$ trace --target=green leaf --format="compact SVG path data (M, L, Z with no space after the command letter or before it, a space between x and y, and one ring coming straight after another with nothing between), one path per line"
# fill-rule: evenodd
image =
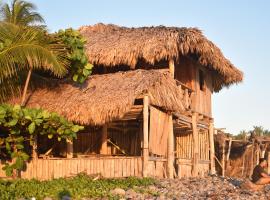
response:
M42 112L42 114L44 119L48 119L50 117L50 113L49 112L45 110L45 111Z
M80 84L84 83L85 79L86 81L86 77L80 76L79 79L79 83L82 83Z
M19 119L11 119L13 120L9 121L7 125L10 127L15 126L17 124L18 120Z
M93 67L93 65L89 63L83 67L86 69L91 70Z
M28 126L28 130L30 134L33 134L35 130L36 126L35 122L33 122Z
M75 126L72 126L71 130L74 132L79 132L77 131L83 130L84 127L77 125L73 125Z
M77 75L79 74L74 74L73 77L73 81L77 82L79 76Z
M87 77L87 76L91 74L91 71L87 69L83 69L83 75Z

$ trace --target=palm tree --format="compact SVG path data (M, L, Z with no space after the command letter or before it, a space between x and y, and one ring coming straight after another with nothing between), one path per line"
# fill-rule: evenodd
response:
M1 15L1 20L5 22L7 22L18 25L26 26L33 25L38 22L43 23L44 23L44 19L42 17L39 13L35 12L36 8L37 7L33 4L29 2L21 0L13 0L10 5L7 3L3 4L0 9Z
M35 27L21 27L13 24L1 22L0 25L0 91L0 97L2 101L9 96L5 91L10 90L9 95L16 94L20 91L22 76L27 70L28 72L23 91L21 102L23 106L25 102L25 98L31 75L33 70L39 69L52 72L56 76L60 77L66 74L67 71L68 61L66 57L66 51L65 46L56 41L43 30Z
M42 27L29 27L32 25L36 25L37 22L45 22L39 13L35 12L36 8L34 4L21 0L13 0L11 4L3 4L0 9L2 22L0 24L0 86L1 84L0 93L0 101L3 101L10 96L17 95L21 90L22 81L26 71L28 70L27 78L26 78L21 99L21 105L24 105L27 91L28 89L30 80L33 70L37 69L41 69L52 72L55 76L63 76L66 72L67 65L66 51L64 46L57 41L53 41Z

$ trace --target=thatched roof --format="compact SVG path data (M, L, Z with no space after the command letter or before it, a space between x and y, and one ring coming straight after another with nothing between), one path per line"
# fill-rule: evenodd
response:
M162 73L156 70L133 70L133 71L113 73L113 74L96 75L90 76L90 77L83 86L79 87L69 83L61 83L54 87L50 88L47 87L35 90L30 96L26 104L27 107L38 108L42 108L52 112L56 112L69 120L83 124L96 125L100 125L122 117L130 110L136 98L144 94L149 94L151 104L162 108L169 111L180 112L184 109L181 100L181 94L179 89L176 84L175 80L167 73ZM14 104L18 102L18 99L14 99L9 102Z
M153 65L157 62L164 60L173 59L177 62L184 55L196 55L200 64L215 71L214 86L214 91L219 91L224 86L225 86L242 81L243 75L229 60L225 58L219 48L217 47L203 35L201 31L196 28L188 28L166 27L162 26L154 27L149 27L133 28L121 27L114 25L97 24L93 26L84 26L79 29L81 33L87 40L87 45L86 45L89 61L96 65L102 65L107 67L111 67L121 65L126 65L131 68L135 68L139 60L143 60Z

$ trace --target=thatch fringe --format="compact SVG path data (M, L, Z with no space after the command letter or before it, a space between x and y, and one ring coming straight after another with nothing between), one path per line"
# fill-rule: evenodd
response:
M87 39L87 43L86 47L89 60L94 64L109 67L124 65L130 66L130 68L136 68L139 60L143 60L153 65L157 62L164 60L173 59L177 62L181 57L186 55L195 54L200 64L217 72L214 87L215 91L219 91L224 86L228 86L231 84L240 82L243 78L243 73L236 68L234 66L229 60L225 58L219 48L217 47L203 35L201 31L196 28L188 28L166 27L163 26L153 27L129 28L112 25L97 24L93 26L84 26L79 29L82 35Z
M59 83L55 88L43 88L33 91L27 102L26 106L30 107L41 108L54 112L56 112L64 116L69 120L83 124L94 125L101 125L107 122L122 118L131 108L136 98L144 94L148 94L150 96L151 104L162 108L168 111L181 112L184 110L181 100L182 95L173 78L167 73L162 73L156 70L133 70L135 71L121 72L111 74L97 75L90 76L90 77L83 86L79 87L68 83ZM14 104L18 102L18 99L14 99L9 102Z

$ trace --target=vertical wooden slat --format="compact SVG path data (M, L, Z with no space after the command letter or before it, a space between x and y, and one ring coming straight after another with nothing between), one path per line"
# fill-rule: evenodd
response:
M193 147L194 151L193 158L193 167L192 174L193 176L197 176L198 174L198 165L199 149L198 138L197 121L197 115L198 114L194 113L192 115L192 121L193 137Z
M148 96L144 96L143 105L143 177L147 177L148 173L148 168L149 150L149 143L148 139L149 135L148 136L149 128L149 98Z
M174 166L174 139L173 126L173 122L172 115L170 115L169 118L169 124L168 137L168 141L167 148L168 146L167 153L167 166L168 178L173 178Z
M101 154L105 155L108 154L107 143L108 133L108 129L106 123L104 126L103 124L102 131L102 139L101 139L102 141L100 153Z
M68 139L67 142L67 158L73 158L73 140L72 139Z
M211 174L215 174L216 173L215 166L215 154L214 139L214 124L212 120L209 125L209 135L210 151L210 164Z

